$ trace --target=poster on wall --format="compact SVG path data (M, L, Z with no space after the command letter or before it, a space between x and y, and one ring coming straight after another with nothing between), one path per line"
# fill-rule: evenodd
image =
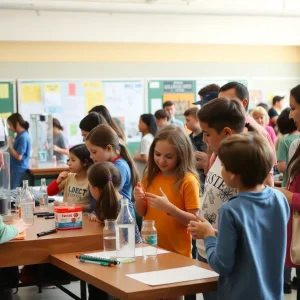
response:
M255 107L260 103L264 103L263 100L263 94L261 90L249 90L249 110L253 109Z

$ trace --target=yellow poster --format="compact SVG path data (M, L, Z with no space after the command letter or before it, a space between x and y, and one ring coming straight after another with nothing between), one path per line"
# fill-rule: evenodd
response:
M94 81L96 82L83 82L83 88L102 88L102 84L99 80L99 82Z
M47 92L50 93L60 93L60 84L54 83L46 83L44 86L44 87L46 94Z
M41 86L38 84L23 84L21 90L21 98L23 102L41 102L42 100L41 90Z
M6 119L13 113L11 112L6 112L4 113L0 113L0 118L2 118Z
M87 113L95 106L104 104L104 94L102 90L88 90L86 91L85 92L86 109L86 113Z
M192 93L175 93L173 94L164 94L163 97L163 102L170 101L174 102L176 109L176 117L182 117L184 116L184 112L189 108L192 107L192 103L195 102L195 95Z
M3 83L4 84L0 84L0 99L8 99L9 97L9 84Z

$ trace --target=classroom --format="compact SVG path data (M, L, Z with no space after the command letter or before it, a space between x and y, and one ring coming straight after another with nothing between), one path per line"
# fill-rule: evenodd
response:
M300 4L295 0L45 0L0 0L0 143L0 281L0 300L95 300L104 299L229 300L300 300L300 242L298 238L300 194Z

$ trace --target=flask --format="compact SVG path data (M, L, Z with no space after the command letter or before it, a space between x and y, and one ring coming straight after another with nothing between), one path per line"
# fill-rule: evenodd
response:
M151 257L156 257L157 255L157 232L155 226L155 221L151 220L145 220L144 219L141 233L143 242L143 254L144 258Z
M116 241L117 257L121 259L121 261L126 262L130 262L135 261L135 221L134 217L130 214L128 199L121 199L121 208L118 216L116 220Z

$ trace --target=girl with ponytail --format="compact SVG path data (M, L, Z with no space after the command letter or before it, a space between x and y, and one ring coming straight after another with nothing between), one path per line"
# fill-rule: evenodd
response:
M29 163L31 148L31 140L28 131L29 127L29 123L23 119L23 117L18 113L13 113L7 120L10 130L14 133L16 133L16 136L14 140L10 138L9 141L9 146L11 154L11 160L10 164L11 172L11 190L21 186L22 181L25 173L28 168L29 170Z

